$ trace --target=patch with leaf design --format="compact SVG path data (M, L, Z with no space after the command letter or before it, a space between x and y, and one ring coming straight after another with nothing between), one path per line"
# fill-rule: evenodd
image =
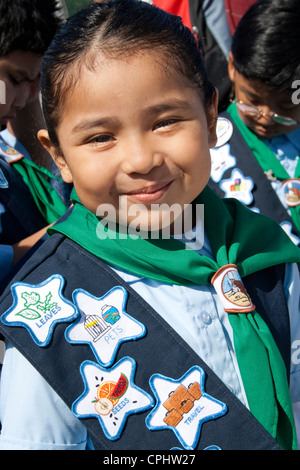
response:
M43 282L37 285L28 284L20 282L16 283L11 286L11 290L13 298L13 306L3 314L1 320L5 325L12 326L22 326L26 328L35 342L40 346L46 346L49 342L56 324L62 322L70 322L77 317L77 308L68 300L62 294L64 282L64 278L60 275L55 274Z

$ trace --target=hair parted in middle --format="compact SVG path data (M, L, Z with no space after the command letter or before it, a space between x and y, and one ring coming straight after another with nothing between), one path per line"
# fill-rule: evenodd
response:
M170 14L154 6L139 0L112 0L106 3L93 3L70 18L57 34L51 44L45 56L41 76L41 85L44 114L50 138L54 145L59 145L56 134L62 108L64 94L78 82L81 66L92 68L100 64L101 57L122 60L139 53L155 54L155 59L165 66L166 70L174 68L188 79L192 85L199 89L206 109L210 108L215 95L215 89L209 81L198 45L191 31L182 23L181 18Z

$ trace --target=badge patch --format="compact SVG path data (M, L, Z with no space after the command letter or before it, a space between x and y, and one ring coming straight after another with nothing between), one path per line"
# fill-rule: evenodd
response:
M153 375L150 379L150 385L158 402L155 407L146 418L146 424L150 430L154 430L171 429L175 434L183 447L191 450L195 448L199 440L202 424L206 421L220 417L226 413L227 409L225 404L214 398L204 392L204 381L205 373L200 367L194 366L180 379L176 380L157 374Z
M66 339L72 343L88 343L99 362L106 367L111 365L117 352L119 346L122 342L136 339L145 335L146 329L142 324L130 316L125 310L127 295L126 291L122 286L117 286L112 289L102 297L98 298L83 290L79 289L75 290L73 294L73 300L80 313L80 317L77 322L68 327L66 331Z
M37 285L33 285L20 282L13 284L11 288L13 299L13 304L11 308L5 312L1 319L4 324L10 326L22 326L27 329L35 342L42 347L47 345L51 338L56 323L65 322L69 322L76 318L77 313L73 304L63 297L62 292L64 281L62 275L53 275L43 282Z
M294 207L299 205L300 203L300 178L297 178L293 179L289 179L285 180L282 184L286 203L289 207Z
M87 361L82 364L80 370L85 386L85 392L72 404L72 410L75 416L79 418L92 417L97 418L106 437L111 440L115 440L119 438L129 415L138 413L147 410L153 406L153 398L134 384L135 362L130 357L126 357L121 360L111 369L105 369L93 362Z
M229 313L250 312L255 310L255 306L252 302L251 299L246 290L239 274L236 265L230 264L219 269L212 278L211 283L214 287L223 305L225 311Z
M233 170L230 178L221 182L219 186L225 193L225 197L227 198L231 197L239 200L246 205L252 204L253 199L252 190L254 186L253 180L249 177L245 177L239 169Z
M217 183L221 181L222 177L226 170L235 166L236 164L236 159L230 152L230 145L226 144L219 148L214 148L210 150L211 160L211 177L213 181Z
M2 155L7 163L12 163L24 157L23 156L19 151L18 151L14 148L8 145L1 139L0 140L0 155Z
M229 141L233 133L233 126L231 122L227 119L223 117L218 117L217 122L216 130L217 140L216 147L220 147L222 146Z

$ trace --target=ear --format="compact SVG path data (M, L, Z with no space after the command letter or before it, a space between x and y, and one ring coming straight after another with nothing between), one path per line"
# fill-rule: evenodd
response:
M207 113L208 133L208 138L209 148L214 148L217 142L216 128L217 124L218 114L218 92L216 88L212 104L209 109Z
M236 70L234 64L234 60L232 52L230 50L229 54L228 67L228 74L230 79L233 84L235 80L235 74Z
M38 138L40 142L46 150L51 156L55 163L59 169L63 180L67 183L72 183L73 181L72 175L64 157L61 152L59 148L53 144L50 138L47 130L43 129L38 132Z

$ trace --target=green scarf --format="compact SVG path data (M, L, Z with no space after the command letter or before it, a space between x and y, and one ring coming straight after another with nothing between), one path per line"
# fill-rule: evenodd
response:
M270 148L253 132L245 125L239 116L237 108L235 103L231 103L227 109L227 111L232 118L257 160L264 172L271 170L276 178L282 181L289 179L290 176ZM300 205L289 208L293 222L295 223L296 228L300 231ZM295 178L300 178L300 158L295 171Z
M40 212L48 225L56 221L66 212L67 208L58 194L46 178L55 178L51 172L44 168L37 165L32 161L23 157L23 158L11 163L21 176L23 180L27 185Z
M205 209L204 225L215 256L215 260L188 249L178 240L172 239L153 240L141 238L133 239L129 237L122 239L101 224L95 215L90 212L75 198L73 211L67 220L50 228L49 233L59 232L74 240L88 251L110 263L138 275L157 280L164 283L193 286L210 283L211 279L220 267L231 263L236 265L241 277L280 263L300 261L300 249L293 244L279 225L271 219L251 211L234 199L221 199L207 186L195 202L204 205ZM297 448L297 442L285 366L274 340L267 326L256 311L249 313L228 314L233 329L235 349L251 412L284 449ZM99 239L96 234L96 230L106 235L106 239Z

